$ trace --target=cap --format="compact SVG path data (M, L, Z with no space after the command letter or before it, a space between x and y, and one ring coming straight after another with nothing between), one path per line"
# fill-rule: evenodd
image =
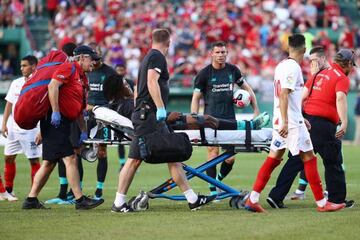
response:
M95 50L90 47L85 45L82 45L74 49L74 56L76 56L82 54L86 55L90 55L92 59L96 61L101 59L101 58L95 51Z
M341 49L336 53L335 58L335 60L344 61L352 61L353 65L356 66L355 61L355 52L353 50L347 49Z

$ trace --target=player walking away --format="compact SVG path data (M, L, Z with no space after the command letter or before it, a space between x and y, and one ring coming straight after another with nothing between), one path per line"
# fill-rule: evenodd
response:
M40 126L43 145L43 162L34 179L34 183L28 196L25 200L22 207L24 209L45 209L44 205L40 203L37 197L43 187L46 183L57 162L61 159L65 162L67 178L74 194L76 201L75 208L84 210L96 207L103 203L103 199L97 200L89 198L83 195L80 185L79 175L76 157L69 138L70 134L70 122L77 120L83 133L85 129L84 119L82 114L86 107L88 83L85 73L91 71L93 62L100 58L91 47L85 46L79 46L74 51L74 62L66 62L60 65L53 74L52 78L48 86L48 94L51 106L51 110L48 113L40 122ZM79 141L84 140L81 133Z
M194 90L191 105L191 113L198 113L201 98L204 98L205 106L204 114L207 114L219 118L236 120L233 100L233 92L235 85L249 92L252 100L251 105L254 112L254 118L259 115L259 110L254 92L244 79L238 67L232 64L226 63L226 59L228 52L225 42L214 42L211 49L211 63L199 72L199 74L195 77ZM207 175L213 178L216 178L221 181L227 176L232 169L234 163L235 157L231 157L222 162L219 174L217 174L216 166L213 167L206 170ZM219 155L219 147L208 147L207 161L211 160ZM216 195L217 193L215 186L210 185L210 191L212 195ZM260 125L266 125L268 120L260 121ZM245 123L244 126L239 126L239 129L245 129ZM262 114L258 120L262 120ZM254 119L256 124L256 119Z
M128 212L133 210L126 202L126 195L136 171L142 162L140 152L139 137L151 133L157 128L165 127L164 122L167 116L166 108L169 92L168 83L169 75L165 56L167 53L170 43L170 34L168 30L164 29L155 29L152 33L152 47L143 60L140 67L137 88L137 95L134 112L132 116L132 120L134 127L135 138L132 141L130 148L129 157L125 164L124 168L120 171L118 187L115 200L111 210L113 212ZM215 196L208 197L196 194L190 187L181 164L182 163L168 163L169 172L176 183L185 196L189 204L189 208L193 210L197 209L213 200ZM145 115L142 114L144 107L148 110Z
M299 34L295 34L289 37L289 57L279 63L275 69L274 82L274 101L273 136L269 154L259 171L251 193L245 204L245 208L250 211L257 212L266 212L259 203L260 194L270 178L272 172L280 163L286 148L294 155L299 155L304 163L304 167L305 173L311 187L317 206L317 210L323 212L340 210L345 207L345 203L338 204L327 201L324 196L320 178L317 168L317 159L313 152L313 148L309 133L306 128L301 109L303 89L304 84L300 64L303 59L305 52L305 39L303 35Z
M338 52L334 60L334 64L329 65L326 60L325 51L323 47L315 47L310 52L310 60L313 77L305 84L303 99L304 99L303 109L304 115L309 122L309 130L315 153L319 153L323 160L325 168L325 177L326 187L328 191L328 201L336 203L345 203L345 206L349 208L353 206L355 202L352 200L345 200L346 196L346 185L341 140L336 137L336 127L341 119L342 126L347 123L346 95L349 90L350 81L346 76L353 66L353 56L351 51L344 49ZM284 165L279 175L276 185L271 191L267 200L270 205L275 208L284 198L290 189L297 172L303 169L303 165L300 159L296 155ZM300 177L300 183L298 188L293 195L290 196L292 200L299 199L305 198L304 192L307 185L306 175L301 172Z
M4 172L5 186L6 192L0 193L0 197L9 201L14 201L19 200L14 195L13 191L14 181L16 173L16 158L17 154L24 153L31 165L31 184L33 181L34 176L40 167L39 158L41 155L41 146L36 145L39 140L37 138L40 131L39 127L29 130L21 129L14 120L11 113L14 112L14 108L20 94L21 89L31 74L36 68L38 62L36 56L28 55L21 59L21 71L23 76L13 81L5 98L6 102L3 119L2 128L2 135L7 138L4 150L5 165Z

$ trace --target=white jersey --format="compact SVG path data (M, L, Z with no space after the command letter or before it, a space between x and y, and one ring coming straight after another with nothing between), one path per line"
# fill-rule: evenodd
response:
M282 89L290 89L291 93L289 94L288 105L288 127L291 128L298 127L304 123L304 120L302 114L302 99L304 82L300 65L296 61L289 58L282 61L277 65L275 69L274 80L274 106L273 129L279 129L282 124L282 120L280 111L279 98L280 93Z
M9 117L7 125L9 130L10 131L21 132L25 132L28 130L25 130L19 127L14 120L13 116L14 110L16 103L17 102L22 88L25 83L25 77L21 77L12 81L11 85L5 98L5 100L12 104L12 112Z

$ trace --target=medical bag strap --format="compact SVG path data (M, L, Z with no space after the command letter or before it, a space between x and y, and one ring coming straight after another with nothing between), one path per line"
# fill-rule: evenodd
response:
M327 68L323 68L321 69L314 75L312 79L312 83L310 89L310 91L307 97L308 98L309 98L312 92L315 80L318 74L324 70L325 69Z
M39 87L44 85L48 85L50 83L51 79L46 79L42 80L35 82L32 84L21 90L20 95L21 96L30 90L34 88ZM49 62L37 67L37 70L47 67L59 65L63 63L64 62Z
M245 121L245 146L247 151L251 151L251 128L250 121Z

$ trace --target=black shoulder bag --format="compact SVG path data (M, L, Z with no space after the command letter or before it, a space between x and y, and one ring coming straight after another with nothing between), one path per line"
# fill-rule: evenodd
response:
M156 130L155 132L139 137L139 141L140 153L141 157L145 162L153 164L175 162L182 162L187 160L191 157L193 149L191 143L187 134L183 133L165 132L160 130Z

